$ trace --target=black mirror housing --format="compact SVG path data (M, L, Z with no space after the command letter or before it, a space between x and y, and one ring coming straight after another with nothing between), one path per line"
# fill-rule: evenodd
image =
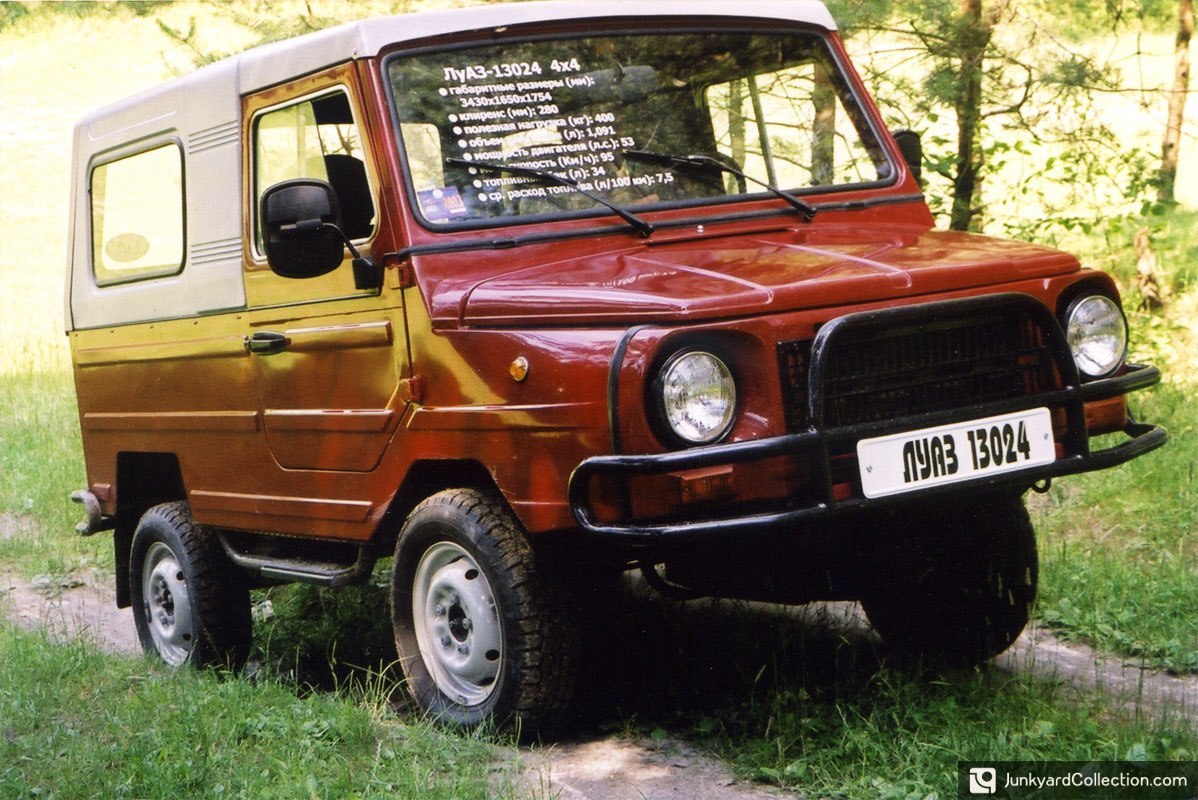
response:
M891 133L906 164L918 182L922 186L922 172L923 152L921 136L918 132L906 129L902 129Z
M289 278L317 278L334 270L342 263L345 238L340 228L340 212L336 193L328 182L312 179L293 179L274 184L263 192L260 204L260 218L262 222L264 247L270 268L278 275Z

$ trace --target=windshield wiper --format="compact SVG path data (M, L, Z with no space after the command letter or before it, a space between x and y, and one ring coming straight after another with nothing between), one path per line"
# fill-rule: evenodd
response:
M689 168L712 168L735 176L763 187L802 213L806 221L810 222L818 211L816 207L794 195L772 184L755 178L739 169L708 155L675 155L639 150L626 150L622 152L626 159L662 166Z
M654 226L617 205L598 195L583 188L573 179L547 171L518 165L447 157L444 162L453 166L475 167L482 170L528 177L569 187L600 205L604 206L625 221L640 233L645 238L654 232Z

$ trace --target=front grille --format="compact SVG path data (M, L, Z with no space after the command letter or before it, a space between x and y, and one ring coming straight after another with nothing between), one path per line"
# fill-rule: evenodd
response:
M1060 384L1043 333L1036 320L1016 307L980 314L975 311L966 316L915 321L908 319L899 327L871 326L847 330L830 338L823 358L823 427L833 427L867 423L961 408L981 402L1005 400L1054 389ZM808 371L812 344L808 341L779 344L779 355L788 422L793 431L807 426Z

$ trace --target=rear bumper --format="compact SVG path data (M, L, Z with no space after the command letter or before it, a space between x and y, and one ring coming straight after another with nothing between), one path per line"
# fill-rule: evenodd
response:
M902 502L987 489L1005 488L1022 491L1045 480L1118 466L1164 445L1168 433L1158 425L1131 423L1122 431L1129 439L1109 448L1092 451L1084 423L1084 404L1116 397L1157 384L1160 379L1159 369L1144 365L1129 365L1123 375L1086 383L1072 382L1061 389L1005 401L981 403L947 412L908 417L876 423L822 428L814 426L795 434L653 455L616 455L588 458L577 467L570 478L569 502L580 527L591 534L632 546L686 540L792 524L806 520ZM972 420L1045 406L1064 410L1069 421L1064 456L1051 463L877 499L858 497L837 500L831 473L831 454L866 438ZM818 500L767 512L641 523L633 521L603 522L595 514L591 493L597 477L624 479L803 454L811 465Z

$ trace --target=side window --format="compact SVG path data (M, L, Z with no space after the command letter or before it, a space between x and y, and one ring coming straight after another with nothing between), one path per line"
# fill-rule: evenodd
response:
M268 111L257 117L254 124L254 161L255 211L262 193L273 184L294 178L314 178L329 182L338 196L343 229L350 238L356 240L368 238L374 231L375 209L365 166L363 144L354 120L347 95L342 90ZM256 221L257 249L262 250L261 232Z
M98 285L109 285L152 277L178 274L184 265L184 208L182 151L176 144L170 144L95 166L91 173L92 261Z

